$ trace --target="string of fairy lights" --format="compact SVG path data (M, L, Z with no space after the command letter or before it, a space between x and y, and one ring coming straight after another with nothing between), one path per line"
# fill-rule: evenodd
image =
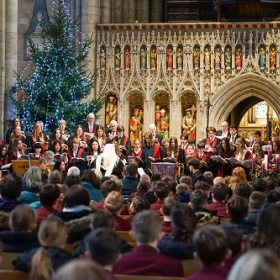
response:
M47 131L58 125L59 120L67 118L67 123L69 127L74 127L79 121L83 121L88 113L97 111L98 105L93 102L79 102L86 98L89 94L93 85L93 75L85 70L85 60L87 56L91 42L87 37L78 30L78 26L71 18L70 12L67 6L68 1L64 0L52 0L52 14L55 16L51 18L50 27L52 32L50 36L42 30L43 38L41 37L41 46L30 45L31 56L31 60L18 78L18 84L22 88L24 95L21 107L21 114L27 130L31 131L35 122L39 120L43 121L45 125L44 129ZM35 65L34 71L25 78L32 64ZM77 34L81 36L81 40L77 40ZM55 22L60 15L60 21ZM43 120L41 119L44 114Z

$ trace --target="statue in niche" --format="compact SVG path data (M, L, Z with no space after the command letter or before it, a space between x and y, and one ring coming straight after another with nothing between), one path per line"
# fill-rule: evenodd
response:
M105 119L106 125L109 125L112 120L118 121L117 120L117 100L115 96L111 95L109 95L107 100L106 107L106 121Z
M160 106L158 105L156 105L155 116L155 121L156 129L157 133L160 133L161 131L161 117Z
M161 115L160 120L160 125L161 129L160 134L163 138L165 138L169 137L169 116L167 114L167 110L164 108L163 107L160 111Z
M231 50L228 46L225 53L225 68L227 69L231 69L232 65L232 55Z
M211 64L211 60L210 47L209 49L208 47L204 49L204 63L205 69L210 69Z
M142 69L146 69L147 67L147 49L144 47L142 47L140 51L140 68Z
M115 68L118 69L121 67L121 53L120 48L116 48L115 53Z
M193 56L194 62L194 67L195 69L199 69L200 59L200 49L196 47L197 48L194 48Z
M130 141L132 142L136 139L142 140L143 122L143 117L141 113L143 111L141 107L141 106L135 106L135 108L133 110L133 115L130 119L129 125L130 127Z
M262 46L259 51L259 65L261 69L264 69L266 65L266 52L264 48Z
M270 68L274 69L276 66L276 51L274 47L272 47L269 53L270 64Z
M219 47L217 48L216 48L214 56L214 59L215 69L220 69L221 67L221 51Z
M106 67L106 53L104 48L101 48L100 55L100 67L103 71Z
M236 69L241 69L242 67L242 53L240 48L239 48L237 49L236 50L235 57L235 61Z
M183 50L182 48L178 48L177 55L177 69L181 70L182 68L183 70Z
M183 117L182 122L183 134L187 136L189 137L187 138L191 138L195 139L196 135L196 121L195 114L196 108L193 104L192 106L187 106L187 108L185 110L185 114Z
M168 50L166 56L167 65L167 69L172 69L173 67L173 53L172 48L168 48Z
M151 50L150 59L150 63L151 69L156 69L157 67L157 57L156 48L152 48Z
M130 52L129 48L126 48L125 53L124 63L125 67L126 70L130 69Z

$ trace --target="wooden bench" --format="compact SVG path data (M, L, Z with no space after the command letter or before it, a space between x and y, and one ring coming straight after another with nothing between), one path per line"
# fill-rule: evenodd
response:
M10 270L14 269L14 267L12 263L15 259L16 260L21 253L17 252L3 252L2 255L2 262L1 269L6 270Z
M180 277L164 276L153 276L135 275L129 275L115 274L115 279L120 280L148 280L146 279L153 280L182 280L185 279Z
M20 271L12 270L0 270L0 280L29 280L29 273L24 272Z
M120 238L124 240L129 244L134 247L136 247L136 243L135 240L132 239L130 235L129 231L116 231L116 232L119 236Z
M189 260L185 260L181 261L184 273L184 276L187 277L193 274L199 270L200 266L199 262L193 259L187 259Z

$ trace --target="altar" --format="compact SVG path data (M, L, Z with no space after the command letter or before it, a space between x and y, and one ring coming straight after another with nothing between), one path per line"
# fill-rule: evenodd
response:
M151 168L152 174L158 172L162 174L163 176L167 175L172 177L175 181L176 180L177 172L177 168L176 163L162 162L158 162L156 163L151 163Z

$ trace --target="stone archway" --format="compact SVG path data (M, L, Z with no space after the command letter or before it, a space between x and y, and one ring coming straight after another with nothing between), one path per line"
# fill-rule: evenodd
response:
M280 113L280 100L274 97L278 97L280 92L280 88L276 85L270 81L258 75L254 74L245 74L232 80L219 89L211 99L210 118L209 123L213 124L216 127L220 127L221 122L227 119L230 114L238 104L239 104L244 100L251 97L255 97L260 100L266 101L272 108L276 113L278 117ZM243 111L247 108L243 108L240 111L240 115L246 113Z

